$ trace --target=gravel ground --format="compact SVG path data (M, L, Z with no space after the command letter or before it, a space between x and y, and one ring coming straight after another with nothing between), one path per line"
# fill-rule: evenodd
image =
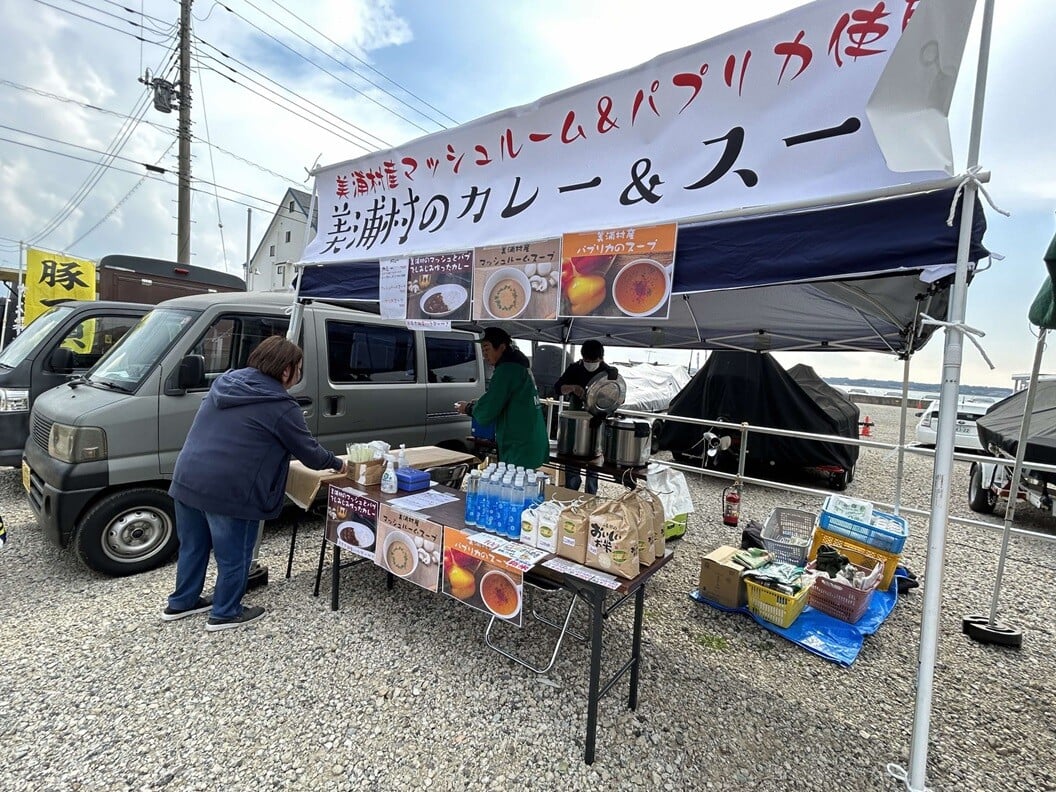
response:
M482 640L486 618L452 600L400 584L388 592L381 571L367 565L345 571L340 612L311 595L322 524L303 519L292 580L282 580L292 518L268 525L262 552L273 582L246 599L269 609L266 619L244 630L205 634L203 616L165 624L157 619L174 577L173 565L129 579L106 579L84 570L70 554L45 544L24 503L16 470L0 470L0 504L12 538L0 558L0 790L263 789L347 790L416 789L808 789L893 790L903 786L884 775L885 762L908 763L923 590L905 595L850 669L831 664L781 639L742 615L723 613L690 601L702 555L721 543L738 543L740 532L721 525L719 481L689 477L698 510L674 560L649 589L639 709L628 712L616 689L600 705L597 762L582 763L588 648L571 642L550 679L542 681L487 649ZM1025 632L1020 652L972 644L959 630L962 615L988 611L1000 541L998 531L950 524L928 766L929 787L936 790L1056 790L1053 749L1056 739L1055 543L1014 537L1005 572L1000 615ZM895 463L888 451L866 450L847 493L890 503ZM821 498L754 487L747 489L742 516L762 520L776 504L818 509ZM930 459L910 455L903 484L903 504L924 507L930 498ZM923 578L927 541L924 519L917 517L904 555L906 564ZM879 440L896 440L898 408L867 406ZM967 517L967 465L957 463L951 507ZM632 613L624 608L609 621L610 644L623 648ZM1054 519L1027 509L1025 526L1052 535Z

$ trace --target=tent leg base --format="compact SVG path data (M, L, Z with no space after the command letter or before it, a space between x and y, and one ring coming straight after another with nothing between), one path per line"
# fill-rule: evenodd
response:
M991 624L987 616L977 614L966 616L962 621L962 631L971 639L980 643L1018 649L1022 646L1022 632L1017 628L997 622Z

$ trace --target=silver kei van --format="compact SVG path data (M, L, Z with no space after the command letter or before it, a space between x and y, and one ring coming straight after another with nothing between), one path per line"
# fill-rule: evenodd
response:
M88 568L110 575L129 575L157 567L170 559L178 546L173 506L167 490L175 462L200 404L214 379L228 369L243 367L252 349L266 337L288 332L291 294L225 293L183 297L166 301L145 316L88 374L45 393L34 404L22 467L23 481L33 513L47 538L62 547L72 546ZM409 330L400 322L382 320L375 315L315 302L305 306L299 339L305 354L303 380L290 391L302 406L309 429L329 450L343 454L347 442L381 439L393 444L432 445L464 450L471 431L469 419L453 410L455 401L477 399L484 391L484 369L478 346L470 333Z

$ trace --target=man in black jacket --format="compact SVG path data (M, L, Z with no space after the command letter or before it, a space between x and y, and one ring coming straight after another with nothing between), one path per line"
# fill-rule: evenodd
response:
M587 385L602 372L610 379L617 379L617 369L603 362L604 346L594 338L583 343L581 350L581 360L570 364L554 384L554 389L559 396L568 396L570 401L570 409L579 410L584 409L584 400ZM581 483L581 469L572 467L566 467L566 487L577 491ZM585 492L592 495L597 493L598 485L597 473L587 470Z

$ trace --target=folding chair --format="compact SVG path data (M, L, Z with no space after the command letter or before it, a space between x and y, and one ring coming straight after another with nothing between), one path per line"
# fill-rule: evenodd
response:
M555 664L566 635L570 635L579 642L586 642L589 637L570 628L572 618L578 596L560 586L543 579L526 576L524 580L524 588L526 596L526 605L530 602L532 606L529 612L532 619L557 632L558 636L552 650L549 660L545 666L540 666L508 649L498 645L492 638L492 632L496 621L504 621L493 615L485 631L485 642L488 647L539 675L547 674ZM541 594L549 594L564 591L570 599L562 622L555 621L542 614L534 607L535 597Z
M432 480L437 483L455 489L461 489L463 481L469 470L469 466L466 462L457 464L433 468L428 471Z

